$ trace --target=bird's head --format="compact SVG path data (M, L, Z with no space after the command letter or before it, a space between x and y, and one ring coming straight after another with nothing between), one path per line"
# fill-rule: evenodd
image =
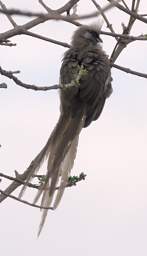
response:
M102 39L100 37L100 27L95 25L84 25L77 29L74 34L72 40L72 46L78 48L90 46L96 46L97 44L102 42Z

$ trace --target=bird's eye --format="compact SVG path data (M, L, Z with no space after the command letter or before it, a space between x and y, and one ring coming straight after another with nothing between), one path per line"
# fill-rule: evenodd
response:
M98 38L99 36L97 32L93 31L91 31L91 33L93 37Z
M102 40L99 35L96 31L91 31L92 36L96 39L97 42L102 42Z
M84 38L88 39L92 39L92 34L91 33L87 31L87 32L84 33Z
M87 31L86 33L85 31L84 38L91 40L94 39L98 42L102 42L101 37L100 39L99 34L95 31Z

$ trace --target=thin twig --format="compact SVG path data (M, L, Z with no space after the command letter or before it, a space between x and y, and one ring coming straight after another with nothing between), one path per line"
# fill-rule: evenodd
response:
M12 29L0 34L0 42L2 42L14 36L22 34L26 30L28 30L38 25L51 19L52 16L53 18L53 13L52 15L48 14L46 14L45 13L44 18L36 18L20 26L18 26ZM72 8L74 4L78 2L80 0L69 0L64 6L60 8L53 12L56 12L56 18L57 16L61 18L62 18L66 21L77 26L80 26L80 23L75 21L72 19L65 20L63 16L59 15L67 11L68 8Z
M19 198L10 194L7 193L0 189L0 192L3 196L8 197L24 204L28 205L32 207L43 209L54 210L54 208L52 207L43 207L40 205L34 204L27 201Z
M128 6L124 0L121 0L124 5L126 8L126 9L130 10Z
M2 46L6 46L11 47L16 46L16 43L2 42L0 44Z
M22 184L27 186L29 186L27 187L38 189L39 187L40 186L35 184L29 183L27 183L22 180L21 179L6 175L7 174L1 173L0 172L0 177L13 181L18 182L21 186ZM17 175L18 177L20 176L18 175Z
M5 190L1 195L0 193L0 203L7 198L7 195L9 195L24 182L25 182L26 179L30 173L30 172L36 165L36 160L40 154L39 153L33 161L32 159L32 161L27 169L21 174L20 174L17 172L15 172L16 176L16 179L11 178L13 179L13 181ZM81 173L78 178L77 180L76 178L76 182L78 182L82 180L84 180L86 175L82 173ZM69 187L76 184L73 179L68 181L70 182L67 185L67 187ZM58 188L59 187L55 188L58 189ZM20 182L21 180L21 184Z
M50 42L54 44L55 44L68 48L70 48L70 45L64 42L59 41L49 38L46 37L32 32L26 30L26 31L23 32L23 34L31 36L35 38L37 38L45 41Z
M65 16L59 15L59 11L52 11L51 13L47 14L45 14L41 12L37 12L27 11L16 9L8 9L6 10L0 9L0 13L12 15L17 15L29 17L35 17L42 18L43 20L47 18L48 16L48 19L61 20L71 22L75 20L87 19L89 18L96 17L102 14L100 13L102 12L94 12L90 14L83 15L77 16L78 15L69 16ZM107 5L103 8L102 9L103 12L105 12L109 10L114 7L115 4L113 3L116 1L111 1L113 2ZM116 3L117 3L122 0L117 0ZM141 19L145 20L147 19L143 18Z
M69 1L62 7L56 10L56 12L61 13L59 14L66 12L68 12L71 8L72 10L73 6L77 4L80 0L71 0Z
M0 0L0 5L2 9L2 10L6 11L6 15L8 19L12 25L14 27L18 26L17 25L13 18L7 13L8 10L4 3L1 1Z
M50 86L38 86L30 84L25 83L20 80L15 76L11 73L13 72L7 71L5 70L0 67L0 74L11 79L18 85L24 88L33 90L38 91L47 91L55 89L59 89L61 87L57 84Z
M111 63L114 63L122 51L128 44L128 43L132 42L128 39L124 39L120 38L116 44L111 55L111 59L110 57ZM132 15L135 11L136 15L138 10L139 5L139 1L135 8L135 4L134 0L132 2L132 7L130 17L128 23L128 25L123 27L123 33L121 34L125 35L130 34L130 32L134 23L136 19L137 18ZM108 1L112 2L109 0L108 0Z
M44 16L40 17L38 17L28 22L21 26L18 26L13 29L0 34L0 42L3 41L4 41L14 36L19 35L24 33L24 31L28 30L42 23L52 19L58 20L62 20L68 22L77 26L78 26L82 25L78 22L74 20L77 19L85 19L94 17L98 17L100 14L100 12L95 12L91 14L82 15L78 17L63 16L59 14L63 13L74 6L79 0L73 0L75 1L70 1L62 7L58 9L51 14L40 14ZM113 5L115 4L111 3L107 5L101 10L104 12L109 10L115 6ZM118 0L119 3L120 0ZM10 11L12 11L11 9Z
M127 39L129 43L130 40L130 42L137 41L146 41L147 39L147 35L131 36L133 35L123 34L113 33L104 31L100 31L100 34L107 35L113 37L118 37L123 39Z
M20 185L26 185L27 187L38 189L40 188L40 184L38 185L32 183L26 182L19 178L21 175L17 173L15 177L10 176L3 173L0 173L0 177L5 178L5 179L17 182ZM70 176L68 182L66 186L66 188L73 186L74 186L79 182L83 180L85 180L86 175L84 173L80 173L79 176ZM38 181L45 180L45 175L33 175L32 178L36 178L40 180ZM59 186L57 186L56 189L57 191L59 188Z
M107 26L112 33L116 33L115 32L113 28L112 24L109 23L109 21L106 16L103 10L103 8L101 8L101 7L95 0L91 0L97 9L101 14L107 25Z
M145 23L147 23L147 19L140 15L135 12L133 12L130 10L129 10L121 5L121 4L118 3L118 1L108 0L107 1L114 4L112 5L118 8L118 9L124 12L125 12L125 13L130 15L136 19L137 19Z
M54 11L55 12L48 13L46 14L41 12L37 12L27 11L16 9L8 9L6 10L0 9L0 13L8 15L10 15L14 16L15 15L29 17L37 17L42 19L43 20L47 18L48 16L48 19L56 20L71 21L73 22L74 20L79 19L80 19L80 15L78 18L74 16L65 16L61 15Z
M112 67L116 68L127 73L129 73L143 78L147 78L147 74L135 71L129 68L124 67L119 65L113 64L112 63Z
M5 83L1 83L0 85L0 89L6 89L7 88L7 84Z
M20 182L14 180L5 190L3 194L0 194L0 202L1 202L7 198L7 195L9 195L21 185ZM22 181L24 182L30 173L30 171L33 167L34 169L35 164L35 161L36 157L30 164L28 168L21 174L16 173L16 177L17 179Z
M49 13L53 12L53 10L46 5L42 0L37 1L43 6L45 10Z

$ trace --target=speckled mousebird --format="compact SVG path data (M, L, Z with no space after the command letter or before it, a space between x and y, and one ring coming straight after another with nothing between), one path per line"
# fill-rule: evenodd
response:
M70 49L65 52L60 71L60 115L59 119L46 144L41 151L32 162L29 167L30 169L26 182L29 182L33 175L38 172L45 159L47 159L47 168L45 180L43 184L41 184L34 201L36 203L41 196L41 207L53 207L54 210L58 206L64 191L73 166L76 154L79 136L82 129L90 125L92 121L97 120L103 109L106 98L108 98L112 92L111 81L110 63L108 57L102 49L101 45L100 30L99 26L93 25L82 25L74 32L71 43ZM39 228L38 235L40 234L46 218L48 210L43 208L43 210L41 222ZM19 194L21 198L26 186L24 186ZM60 187L56 190L57 185Z

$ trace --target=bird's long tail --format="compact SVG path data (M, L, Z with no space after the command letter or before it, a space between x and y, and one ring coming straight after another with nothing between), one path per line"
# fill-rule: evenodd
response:
M47 166L47 170L44 183L40 187L34 200L35 204L41 196L41 207L46 208L52 206L54 210L58 205L60 201L67 183L70 172L73 166L76 155L77 148L79 136L81 130L84 125L85 119L83 109L74 118L70 115L61 114L59 120L50 137L47 143L41 151L32 162L29 167L30 169L29 174L26 180L27 184L32 178L39 170L46 157L48 162ZM39 228L38 235L40 234L46 218L48 210L46 209L42 209L42 217ZM19 197L21 197L26 189L26 185L24 185L20 193ZM56 188L58 184L58 189Z

